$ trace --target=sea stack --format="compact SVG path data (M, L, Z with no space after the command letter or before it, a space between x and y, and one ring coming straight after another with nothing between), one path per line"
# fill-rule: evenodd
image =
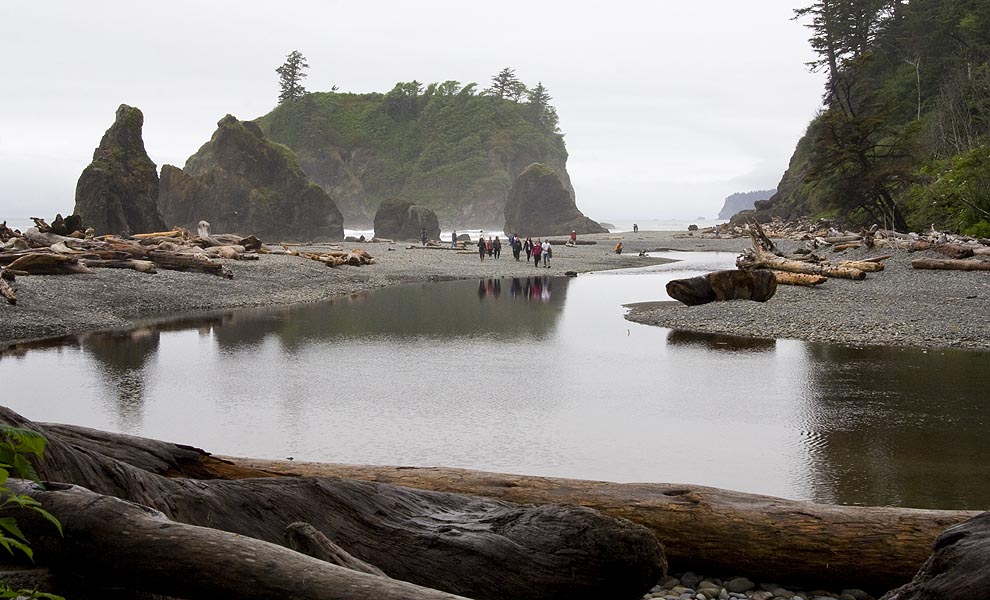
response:
M106 132L94 154L92 163L85 168L77 182L74 213L80 216L84 225L93 228L97 234L123 234L146 233L165 229L165 224L157 208L159 181L156 166L147 155L142 138L143 113L137 108L122 104L117 109L115 122Z
M420 240L422 232L425 228L427 239L438 240L440 235L440 229L437 215L433 210L397 199L390 199L383 202L379 207L374 217L374 229L376 237L403 240Z
M299 166L296 156L289 148L270 142L256 124L227 115L218 122L218 128L210 140L188 159L184 168L163 165L159 208L168 225L195 230L200 221L209 221L213 233L237 233L274 241L343 240L343 218L332 198L316 184L310 182Z
M573 198L553 169L541 163L533 163L526 168L514 182L505 206L505 231L528 235L567 235L573 230L580 234L607 233L608 231L596 222L583 215L578 209Z

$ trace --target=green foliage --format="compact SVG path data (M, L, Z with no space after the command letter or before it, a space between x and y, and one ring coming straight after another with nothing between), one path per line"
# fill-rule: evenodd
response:
M5 486L11 473L22 478L27 478L37 482L40 478L26 456L31 455L42 458L46 442L43 436L32 430L0 425L0 511L18 508L33 510L50 522L61 532L61 525L54 516L43 509L38 501L25 494L14 494ZM0 517L0 545L13 555L17 549L33 560L33 553L26 538L13 517Z
M373 210L386 198L395 197L442 212L487 197L503 196L510 189L512 179L531 162L565 163L567 155L562 136L558 133L556 113L542 84L530 91L527 102L518 101L523 95L512 92L511 79L506 79L503 97L492 93L476 94L477 84L449 80L425 85L417 81L399 82L386 94L311 93L294 102L282 104L257 121L271 139L291 148L303 169L319 182L313 174L340 168L359 155L361 168L348 173Z
M305 95L306 91L301 82L307 75L304 71L309 66L304 57L299 51L295 50L286 56L286 61L279 67L274 70L280 75L280 86L279 103L297 100Z
M990 210L981 173L986 173L980 149L990 144L990 5L984 0L852 0L840 3L822 0L794 12L812 31L810 42L818 57L809 66L829 70L823 110L810 127L795 153L772 209L774 213L835 214L851 225L879 223L898 228L922 229L932 225L963 231L989 216L980 211Z

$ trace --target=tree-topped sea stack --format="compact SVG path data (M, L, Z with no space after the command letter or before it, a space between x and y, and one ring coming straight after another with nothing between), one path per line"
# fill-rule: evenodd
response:
M218 128L208 143L189 159L183 169L168 165L163 165L159 208L167 223L193 229L200 220L209 221L214 233L229 233L254 234L266 240L290 241L335 240L343 239L343 219L333 199L318 186L307 179L292 151L267 139L256 124L227 115L218 122Z
M554 170L544 164L533 163L514 181L505 209L505 231L526 235L567 235L573 230L580 234L607 233L607 229L582 214L578 209L572 196L564 186Z
M403 240L420 240L424 228L429 240L439 240L440 230L438 218L435 212L428 208L415 205L410 202L397 199L388 199L381 204L374 217L374 229L376 237Z
M94 154L92 162L82 173L77 183L74 212L82 217L83 224L94 229L97 234L142 233L163 230L165 226L156 204L159 188L159 181L156 166L147 155L142 138L143 114L139 109L122 104L117 110L114 124L107 130Z

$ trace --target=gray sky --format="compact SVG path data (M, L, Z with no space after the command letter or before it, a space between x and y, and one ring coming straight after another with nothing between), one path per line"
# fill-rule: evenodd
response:
M121 102L139 107L145 115L144 141L152 161L180 165L212 135L217 121L227 113L249 120L271 111L279 94L276 69L294 48L303 53L310 66L304 85L311 91L386 92L398 81L436 82L451 79L487 87L493 74L508 65L527 86L542 81L554 99L570 156L568 167L582 212L598 220L714 217L729 193L776 187L796 143L819 106L824 79L803 66L811 58L806 29L789 17L809 0L617 1L613 2L506 0L490 3L439 0L401 1L212 1L5 0L0 11L0 219L72 212L75 184Z

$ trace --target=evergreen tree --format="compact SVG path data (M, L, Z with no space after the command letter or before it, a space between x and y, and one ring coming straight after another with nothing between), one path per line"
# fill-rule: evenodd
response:
M295 50L286 56L286 61L280 67L275 70L280 76L280 83L281 91L279 95L279 104L299 99L307 93L300 81L308 75L303 71L309 66L304 57L299 51Z
M527 96L530 115L533 121L541 125L549 131L553 132L557 131L559 120L555 108L550 103L551 97L542 82L538 82L537 86L531 90L527 90Z
M520 87L525 88L516 77L513 69L506 67L497 74L492 77L492 86L486 92L490 95L502 99L507 98L511 98ZM518 97L521 97L521 92Z

